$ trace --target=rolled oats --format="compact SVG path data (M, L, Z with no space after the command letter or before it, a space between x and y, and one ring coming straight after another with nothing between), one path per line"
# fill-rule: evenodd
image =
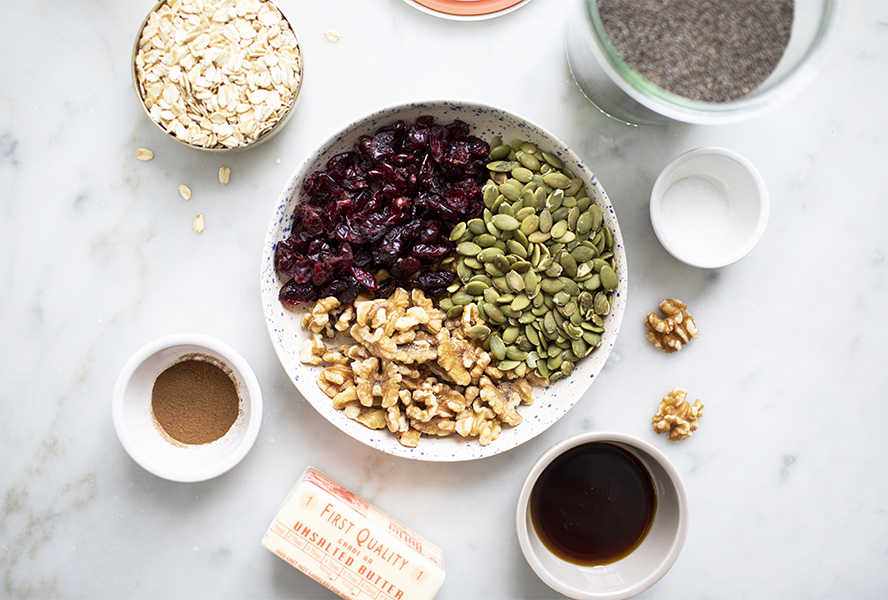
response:
M138 148L136 155L137 159L143 161L151 161L154 157L154 153L150 149L144 148Z
M338 30L332 29L326 29L324 32L325 37L332 42L337 42L341 36Z
M193 231L201 234L204 230L204 220L201 214L198 214L194 220L193 227Z
M181 183L178 187L179 192L186 201L191 199L192 193L189 187Z
M218 176L220 182L223 186L228 185L230 177L230 172L231 172L230 168L226 166L222 166L219 170Z
M301 83L301 52L293 29L275 6L266 0L168 0L150 14L142 32L135 61L136 77L140 94L150 117L168 132L187 143L207 148L235 148L257 140L282 119L294 101Z

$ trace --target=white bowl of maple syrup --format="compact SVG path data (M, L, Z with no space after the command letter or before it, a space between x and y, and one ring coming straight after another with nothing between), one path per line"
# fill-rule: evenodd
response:
M651 444L629 435L611 432L591 432L570 437L549 448L532 467L520 491L516 517L518 539L525 558L536 573L548 586L570 598L588 600L617 600L632 597L651 587L667 573L679 556L688 532L688 500L679 473L665 455Z
M122 446L134 461L149 472L168 480L182 482L205 481L229 471L245 457L257 438L262 416L262 395L256 376L244 358L229 345L206 335L183 333L160 338L145 345L130 358L122 369L115 386L112 401L113 422Z

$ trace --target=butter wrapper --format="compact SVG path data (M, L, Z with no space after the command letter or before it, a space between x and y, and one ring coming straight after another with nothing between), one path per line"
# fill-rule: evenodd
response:
M433 599L443 582L445 573L441 550L313 467L308 467L281 505L263 538L263 546L309 576L346 599L415 600Z

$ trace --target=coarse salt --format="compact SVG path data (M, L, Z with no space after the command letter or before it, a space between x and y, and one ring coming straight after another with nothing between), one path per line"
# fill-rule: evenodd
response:
M714 250L723 242L729 231L730 223L730 207L725 193L716 185L705 178L697 176L688 176L673 183L664 194L660 204L663 225L670 242L682 251L696 254Z

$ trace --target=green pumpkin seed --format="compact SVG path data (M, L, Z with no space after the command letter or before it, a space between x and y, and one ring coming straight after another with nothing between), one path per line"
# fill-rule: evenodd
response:
M531 300L527 294L522 293L516 296L514 300L511 302L510 307L512 310L520 312L527 308L531 304Z
M520 198L521 190L518 186L510 184L512 180L508 180L499 186L499 191L505 198L511 202L518 200Z
M486 225L484 220L480 218L476 218L471 220L467 222L468 230L477 235L482 234L486 232Z
M483 249L479 251L476 258L482 262L492 262L495 256L504 254L504 250L496 246L490 246Z
M580 177L575 177L570 180L570 184L565 190L565 196L574 196L583 186L583 181Z
M603 220L603 215L601 210L598 206L593 204L589 207L589 211L592 215L592 223L589 231L598 231L601 227Z
M564 253L566 254L561 255L560 262L564 272L567 276L572 278L576 277L577 273L577 263L575 258L570 254Z
M500 336L495 334L491 334L490 338L490 352L499 360L504 360L506 353L506 346Z
M539 244L543 243L549 240L551 237L550 233L545 232L541 231L536 231L527 235L529 242Z
M565 175L559 172L551 172L543 176L543 181L552 188L564 190L569 187L571 183L571 179Z
M539 187L539 183L536 179L537 176L535 176L534 183L538 186L534 193L534 207L537 212L539 212L544 209L547 201L548 193L545 188Z
M459 222L453 229L449 237L450 241L455 241L461 238L465 233L467 229L467 224L464 222Z
M570 212L570 208L565 206L560 206L557 210L553 210L552 213L553 222L557 223L557 222L566 220Z
M589 331L585 331L582 338L588 345L592 347L596 347L600 345L602 341L600 335L596 333Z
M483 294L485 290L490 287L482 281L473 281L466 284L465 288L465 292L473 296L478 296Z
M525 284L524 279L521 274L514 270L510 270L506 275L506 279L511 289L517 292L523 291L525 288Z
M568 232L568 223L562 220L555 223L552 227L550 232L553 238L557 240L563 236Z
M517 229L520 225L519 221L512 216L503 214L497 214L492 217L491 221L495 227L503 231L512 231Z
M451 295L451 301L456 305L466 305L470 304L474 302L474 297L471 295L463 291L459 291Z
M506 318L501 309L494 304L486 303L484 305L486 313L491 320L496 323L501 323L505 322Z
M507 346L506 353L506 357L510 360L523 361L528 357L528 352L514 346Z
M500 360L496 366L503 371L509 371L514 369L523 363L516 360Z
M546 313L543 323L543 331L550 335L554 334L557 328L557 323L555 320L554 314L551 311Z
M564 165L562 161L556 156L548 152L544 151L542 153L544 159L548 164L557 169L562 169Z
M560 276L563 270L563 267L561 267L560 263L554 262L544 271L546 275L552 278L556 278Z
M576 230L576 227L580 213L579 209L575 206L570 209L567 218L568 226L569 230L574 231Z
M559 279L551 278L546 278L541 281L540 286L543 291L549 294L554 294L559 292L563 290L564 285Z
M552 357L547 360L547 367L552 371L560 369L563 362L563 358L561 354Z
M509 345L513 344L519 336L520 332L519 328L514 326L510 326L503 330L502 336L502 340L504 344Z
M512 168L512 163L507 160L496 160L487 164L487 168L491 171L495 172L506 173L511 172Z
M533 172L527 168L522 166L516 168L511 171L511 176L519 181L523 183L530 183L533 179Z
M490 247L494 245L496 241L495 237L489 233L488 233L485 228L485 232L475 237L472 241L482 248L486 248Z
M526 215L521 221L519 231L528 236L538 230L539 226L539 218L531 206L521 210L529 210L534 213ZM516 217L520 216L520 212Z
M553 302L558 306L563 306L569 302L571 296L563 291L561 291L553 295Z
M531 205L524 206L519 210L515 212L514 216L517 220L523 224L524 220L533 216L534 217L536 216L536 212L531 203Z
M481 251L481 247L476 244L472 242L462 242L458 244L456 249L458 253L467 256L477 256Z
M576 225L576 229L577 233L582 234L588 233L591 229L593 218L591 212L587 211L579 215ZM579 209L579 205L577 208Z
M485 339L490 333L490 328L484 325L479 324L466 329L465 333L469 338L477 340L481 339Z
M531 172L531 177L533 176L533 172L539 171L540 167L540 162L532 153L522 152L517 152L516 158L523 166Z
M593 309L595 313L602 316L608 314L610 310L610 306L607 297L604 292L598 292L595 296L593 302Z
M618 277L613 269L608 265L602 267L599 273L602 287L607 291L615 291L619 283Z
M530 295L535 294L539 288L539 278L536 272L531 269L527 271L524 275L524 279L525 289Z
M508 145L497 145L496 147L492 146L489 155L490 159L496 161L500 161L507 158L512 150L512 147Z
M519 241L515 240L508 240L506 243L508 249L512 254L517 256L522 260L527 258L527 251L524 245L522 245Z
M577 263L583 263L590 260L594 257L594 251L588 246L582 245L578 245L571 253L571 254ZM480 244L479 240L476 237L475 242Z
M550 232L554 222L551 213L548 209L545 209L539 213L539 230L546 233Z
M510 270L511 263L509 261L504 255L500 254L493 257L493 265L496 269L500 271L500 275L503 276Z
M511 264L511 270L523 274L529 271L532 267L531 263L525 260L518 260Z
M464 305L454 305L453 307L447 310L446 315L446 319L455 319L461 316L464 309Z

